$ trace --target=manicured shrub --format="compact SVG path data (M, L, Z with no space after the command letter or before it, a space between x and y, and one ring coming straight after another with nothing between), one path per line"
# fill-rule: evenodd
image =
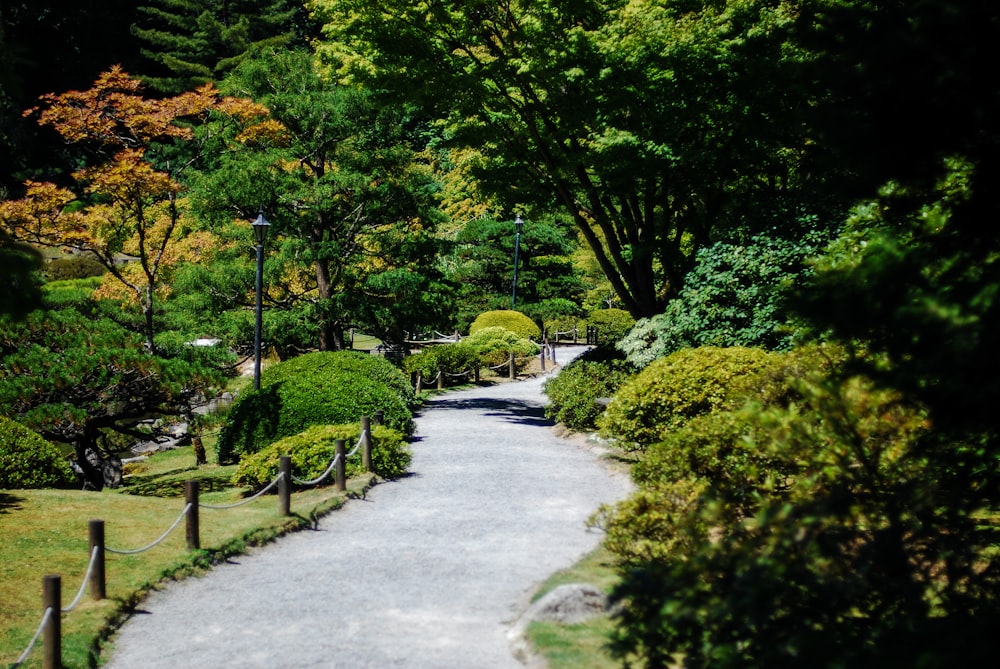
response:
M593 311L587 316L586 325L597 329L598 342L602 344L614 344L627 335L636 322L629 312L621 309L602 309Z
M316 352L300 355L269 367L261 373L261 386L297 379L298 376L323 373L356 372L370 379L383 383L394 391L411 407L415 405L416 399L408 378L402 370L386 358L358 351L340 351L336 352Z
M381 382L370 378L359 372L320 368L311 371L306 370L290 379L262 385L259 391L244 391L233 404L226 424L219 433L218 457L221 464L233 463L246 454L253 453L281 438L297 434L310 426L353 423L380 410L384 412L384 424L408 435L412 430L412 412L398 392Z
M586 327L587 323L584 319L574 316L562 316L544 321L544 326L545 332L551 341L572 341L574 338L574 329L576 332L576 338L580 340L585 340L586 336Z
M546 416L575 430L595 430L597 418L604 412L604 406L596 401L601 398L609 398L635 374L634 369L624 361L624 356L611 349L598 347L574 360L566 366L555 376L545 381L542 389L550 401L545 410Z
M4 417L0 416L0 489L66 488L75 486L77 479L67 460L61 456L56 447L31 430L16 422Z
M426 383L435 378L439 372L445 373L445 384L449 381L449 375L462 375L466 373L473 373L482 366L478 349L466 340L454 343L430 346L419 353L408 357L404 361L404 369L410 373L419 373ZM462 379L467 380L463 375Z
M512 331L502 327L488 327L477 331L463 341L474 348L485 366L495 367L508 362L510 354L514 354L515 366L518 370L523 369L527 364L530 358L539 354L541 348L528 339L520 337Z
M304 480L312 480L323 474L328 468L336 453L336 440L344 439L347 453L353 450L360 437L360 424L344 424L340 425L314 425L295 435L278 440L260 451L242 459L232 478L235 485L261 488L271 482L278 473L280 457L287 454L291 457L292 471L295 476ZM372 463L375 474L386 479L398 478L405 473L410 463L411 455L403 434L396 430L379 425L373 425L371 431L373 442ZM348 478L364 474L360 452L346 460L346 473ZM328 485L334 481L332 475L321 484Z
M46 265L45 272L52 280L64 280L81 279L101 276L107 271L105 267L93 257L82 255L75 255L67 257L54 259Z
M520 338L537 340L541 336L541 331L538 325L526 315L520 312L512 310L495 310L485 312L479 315L470 326L469 331L470 337L483 329L498 327L504 328L514 333Z
M784 363L781 354L768 352L761 349L704 347L682 350L652 363L619 390L598 423L603 433L616 439L626 450L643 450L651 444L658 442L696 416L714 411L738 408L747 398L778 392L785 387L780 375L764 373ZM767 378L778 387L768 386Z

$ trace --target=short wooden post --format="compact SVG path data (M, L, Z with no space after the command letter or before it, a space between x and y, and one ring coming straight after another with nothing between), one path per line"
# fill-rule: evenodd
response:
M540 359L541 371L545 372L546 368L546 360L547 350L548 346L547 341L543 341L541 348Z
M291 472L291 457L288 455L279 456L279 472L280 478L278 484L279 516L290 516L290 504L292 483Z
M474 375L475 381L478 384L480 381L480 369L478 365L477 365L474 371Z
M555 344L551 344L550 349L550 360L553 365L557 365L556 354L556 348Z
M103 520L91 519L88 524L90 554L94 560L89 582L89 590L93 600L102 600L106 598L105 545L105 526Z
M443 370L439 370L437 377L437 389L441 391L444 387L444 374Z
M335 469L335 491L342 492L346 490L346 451L345 440L338 438L335 442L337 461Z
M189 506L186 515L186 536L187 546L189 550L195 550L200 548L199 520L199 480L189 480L185 482L185 492L186 502Z
M371 433L371 419L366 416L361 418L361 443L362 465L366 472L373 472L372 459L372 453L373 441Z
M383 425L384 421L384 410L378 410L374 412L372 423L376 425Z
M61 658L61 577L57 575L45 575L43 579L43 613L51 609L50 615L43 631L43 669L61 669L62 665Z
M509 378L512 380L516 378L515 359L514 353L513 352L509 354Z
M415 387L415 392L418 396L422 391L422 373L417 372L416 376Z

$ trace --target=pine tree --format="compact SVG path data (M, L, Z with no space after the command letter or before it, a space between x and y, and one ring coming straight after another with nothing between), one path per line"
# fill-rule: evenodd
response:
M157 70L143 77L144 83L151 89L167 94L177 94L211 81L217 81L236 66L251 50L264 46L292 47L305 44L312 31L302 2L296 0L152 0L153 4L139 7L138 12L146 18L133 26L133 34L147 46L140 51L144 57L156 64Z

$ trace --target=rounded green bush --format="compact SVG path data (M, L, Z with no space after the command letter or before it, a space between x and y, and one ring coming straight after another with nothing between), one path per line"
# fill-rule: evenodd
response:
M0 416L0 489L66 488L75 486L77 479L66 459L62 457L55 446L28 428L10 419Z
M481 330L489 328L501 327L515 333L519 338L530 339L539 339L541 332L539 326L528 316L520 312L512 310L496 310L485 312L479 315L470 326L469 331L470 336L474 335Z
M619 341L627 335L636 322L629 312L621 309L602 309L593 311L587 317L586 326L597 328L597 337L599 342L603 344L612 344Z
M476 347L464 340L455 343L430 346L419 353L410 356L404 359L404 368L407 372L420 374L425 381L436 378L439 371L444 373L447 384L449 375L463 375L467 373L472 373L481 366L480 356Z
M298 434L278 440L260 451L242 459L232 478L234 485L261 488L271 482L277 474L281 455L290 455L293 474L304 481L317 478L327 470L336 453L336 440L344 439L347 453L353 450L360 437L360 424L346 424L342 425L314 425ZM371 429L373 443L372 463L375 474L386 479L398 478L406 472L411 460L411 455L403 434L396 430L380 425L373 425ZM346 460L346 474L348 478L365 474L359 453ZM334 481L332 475L320 484L328 485Z
M510 354L514 353L515 365L518 369L522 369L527 365L528 359L539 354L541 348L529 340L521 337L507 328L497 326L480 329L463 341L474 348L485 366L495 367L508 362Z
M562 316L544 321L545 333L551 341L573 341L575 329L576 338L580 340L585 340L586 336L586 321L575 316Z
M413 389L405 373L398 367L386 358L358 351L339 351L335 352L313 352L294 357L267 368L261 373L261 386L295 379L304 374L308 375L319 373L357 372L373 380L381 382L393 390L410 406L414 406L416 400Z
M603 434L617 439L627 450L645 450L649 445L660 441L694 417L714 411L738 408L744 401L769 391L761 385L766 377L765 372L782 362L781 354L768 352L761 349L703 347L682 350L652 363L619 390L597 423Z
M84 255L74 255L67 257L54 259L47 264L45 270L51 280L68 280L102 276L107 270L99 261L92 257Z
M220 432L218 444L218 460L220 464L232 464L244 455L256 452L279 439L297 434L313 425L345 424L359 421L362 416L373 416L377 410L384 411L384 424L405 434L412 432L412 414L410 408L397 392L385 384L356 371L317 369L299 374L286 380L263 384L260 390L243 391L232 406L227 421Z
M576 359L560 370L557 375L545 381L542 389L549 401L545 411L547 417L575 430L592 430L596 428L596 421L604 410L604 405L598 403L598 399L610 397L633 376L634 370L624 360L624 355L590 355L604 349L597 348Z

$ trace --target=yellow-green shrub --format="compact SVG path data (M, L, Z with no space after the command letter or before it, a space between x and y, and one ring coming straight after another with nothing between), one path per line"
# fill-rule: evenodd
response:
M512 310L495 310L482 313L474 320L469 329L470 336L485 328L502 327L514 333L519 337L526 339L538 339L541 334L540 328L533 320L523 313Z
M76 483L76 478L67 460L62 457L55 446L28 428L10 419L0 416L0 489L20 489L57 487L61 488L70 487Z
M244 457L240 462L233 476L234 485L260 488L271 482L277 474L281 455L291 456L292 473L299 478L306 480L314 479L327 470L336 453L336 441L342 438L349 453L360 438L360 424L342 425L315 425L298 434L276 441L258 452ZM406 472L412 457L401 432L379 425L372 425L371 432L373 441L372 464L377 476L388 479L397 478ZM348 477L364 474L359 453L346 461L346 472ZM332 483L332 479L327 479L324 484Z
M527 339L520 337L512 331L502 327L489 327L479 330L465 339L464 343L474 348L485 366L497 366L508 362L510 354L514 354L516 368L520 370L526 366L528 359L540 353L540 347Z
M763 393L774 393L775 389L767 387L766 378L783 384L781 377L763 375L767 371L782 363L781 354L768 352L761 349L703 347L682 350L652 363L619 390L597 424L605 435L615 438L626 450L642 450L659 441L694 417L713 411L738 408L747 399Z

